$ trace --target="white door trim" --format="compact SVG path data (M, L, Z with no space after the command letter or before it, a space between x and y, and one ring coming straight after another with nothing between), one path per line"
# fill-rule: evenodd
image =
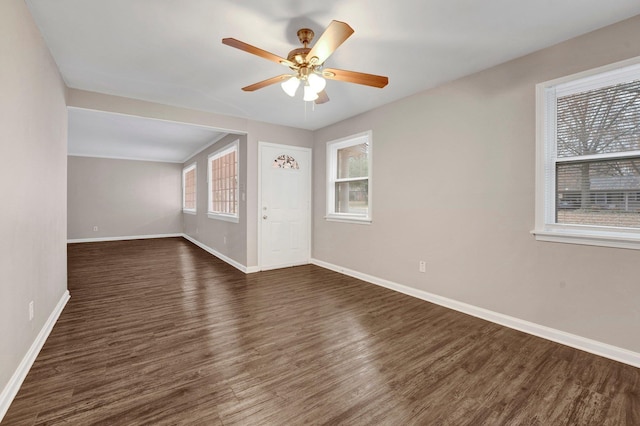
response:
M258 141L258 191L257 214L257 243L258 251L257 256L258 270L263 270L262 265L262 218L263 214L262 209L262 173L263 147L290 149L302 150L308 152L309 156L309 167L308 171L309 175L309 185L308 189L309 197L308 204L309 202L308 210L309 214L308 223L308 232L307 263L311 263L312 229L312 208L313 168L312 148L302 147L292 145L278 144L262 141Z

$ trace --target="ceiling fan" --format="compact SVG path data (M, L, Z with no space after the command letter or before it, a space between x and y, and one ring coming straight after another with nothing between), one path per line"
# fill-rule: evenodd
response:
M294 49L284 58L233 38L225 38L221 40L223 44L236 48L286 66L293 70L294 74L283 74L242 88L243 91L254 91L276 83L281 83L282 88L288 95L294 97L300 84L304 84L304 101L313 101L317 104L326 103L329 99L324 89L326 84L325 79L335 80L381 88L388 84L388 77L323 67L324 63L329 57L354 31L348 24L334 19L311 49L308 46L314 38L314 33L311 29L305 28L298 30L297 35L303 47Z

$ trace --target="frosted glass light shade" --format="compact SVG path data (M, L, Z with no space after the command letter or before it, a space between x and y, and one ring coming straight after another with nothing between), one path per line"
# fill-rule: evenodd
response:
M292 77L281 83L281 86L284 91L288 95L292 97L295 96L297 90L300 84L300 80L295 76L292 76Z
M318 95L316 91L309 85L305 85L304 88L304 95L303 100L306 101L313 101L317 99Z
M322 77L316 74L311 73L307 78L309 84L313 90L317 93L321 92L325 88L326 84L326 80Z

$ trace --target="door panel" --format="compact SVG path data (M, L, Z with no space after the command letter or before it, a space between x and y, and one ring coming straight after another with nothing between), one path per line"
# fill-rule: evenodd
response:
M308 263L310 251L310 211L311 153L309 149L280 145L261 143L260 148L260 248L260 257L261 269L271 269Z

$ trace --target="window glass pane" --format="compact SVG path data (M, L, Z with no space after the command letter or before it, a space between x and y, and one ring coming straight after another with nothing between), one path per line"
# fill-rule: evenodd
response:
M344 213L364 215L368 215L368 179L353 181L345 182L339 182L335 183L335 213Z
M362 143L337 150L337 179L349 178L368 177L368 143Z
M631 151L640 149L640 80L619 84L557 98L557 157L567 157Z
M215 213L231 214L236 215L238 210L237 189L237 151L234 150L226 154L218 157L211 158L211 211Z
M557 223L640 228L640 158L568 163L558 163L556 170L556 217Z
M184 174L184 204L183 208L187 209L196 210L196 170L197 169L193 168Z

